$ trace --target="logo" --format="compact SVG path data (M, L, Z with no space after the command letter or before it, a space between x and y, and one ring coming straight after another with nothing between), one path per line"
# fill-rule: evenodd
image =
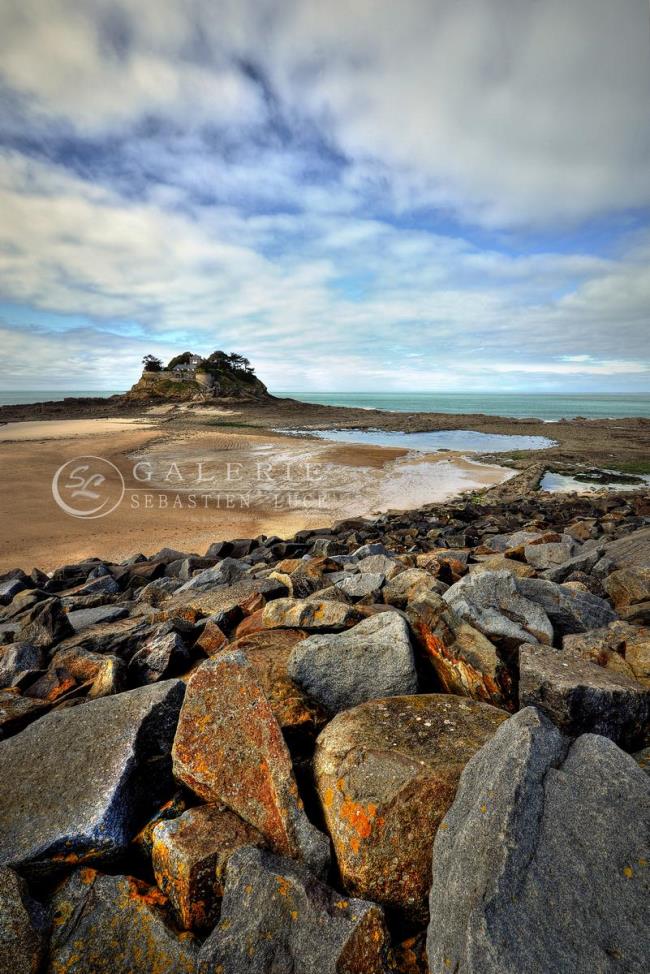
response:
M52 482L52 494L58 506L70 516L83 519L94 519L106 516L116 509L122 501L125 491L125 482L119 470L112 462L100 457L90 456L81 456L68 461L55 472Z

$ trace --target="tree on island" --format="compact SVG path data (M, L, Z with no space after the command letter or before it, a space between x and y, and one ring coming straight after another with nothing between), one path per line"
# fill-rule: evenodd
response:
M189 364L192 357L192 352L187 351L172 358L167 365L166 368L169 371L173 370L175 366L180 365L185 365Z
M149 354L144 356L143 360L144 370L146 372L162 372L162 361L158 358Z
M254 371L249 360L245 357L237 353L232 353L228 354L222 351L217 350L210 355L204 362L205 371L212 372L224 371L239 374L242 378L254 376Z

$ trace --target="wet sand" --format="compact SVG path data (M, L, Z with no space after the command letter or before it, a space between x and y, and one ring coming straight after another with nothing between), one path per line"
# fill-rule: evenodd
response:
M164 546L201 553L214 541L262 534L289 537L301 528L325 526L347 516L372 514L389 509L406 509L455 496L459 491L502 482L510 473L497 465L478 464L451 453L412 456L404 450L285 437L261 430L227 431L201 426L179 430L152 417L150 426L121 420L82 420L21 423L0 428L0 572L16 567L49 569L93 555L120 561L138 552L149 555ZM54 474L63 467L58 483L64 497L67 479L79 466L69 462L81 456L103 457L117 468L113 475L109 467L104 486L118 499L123 486L122 502L109 514L91 519L71 516L58 506L51 491Z

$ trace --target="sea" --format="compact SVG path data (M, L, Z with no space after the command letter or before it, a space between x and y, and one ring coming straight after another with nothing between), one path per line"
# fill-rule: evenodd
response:
M577 417L594 418L650 417L650 395L579 395L492 393L443 393L413 392L409 393L317 392L272 389L273 394L312 403L401 412L430 412L456 414L477 413L518 418L533 418L550 422ZM121 390L58 390L0 391L0 405L16 405L63 399L65 397L108 397L119 394Z

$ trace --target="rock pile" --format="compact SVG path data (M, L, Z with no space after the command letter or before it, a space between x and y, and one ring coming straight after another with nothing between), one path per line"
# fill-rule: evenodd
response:
M50 573L13 571L0 577L0 972L214 974L376 974L640 972L647 970L650 797L650 500L647 494L551 495L531 492L525 474L502 488L447 504L346 522L286 540L274 537L215 542L204 555L168 549L115 564L92 558Z

